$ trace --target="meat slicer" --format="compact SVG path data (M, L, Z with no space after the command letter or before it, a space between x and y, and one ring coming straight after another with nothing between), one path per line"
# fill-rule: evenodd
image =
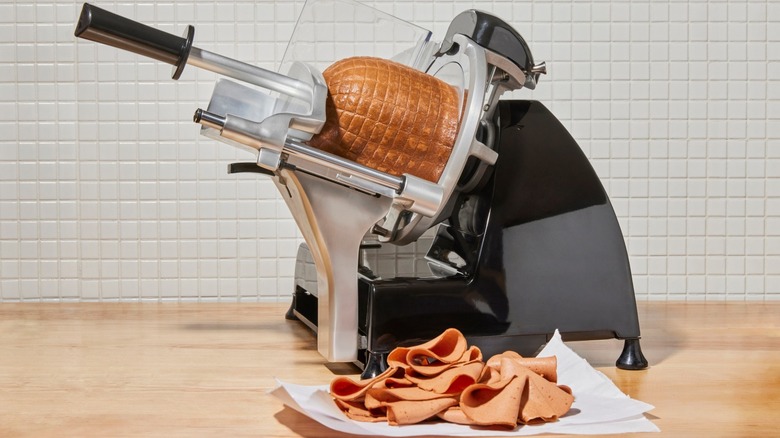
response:
M458 90L461 107L457 137L438 180L430 181L409 173L388 173L308 145L325 124L328 87L320 70L311 63L287 57L280 74L194 47L194 28L190 25L181 38L97 8L85 3L75 35L135 52L174 65L173 79L178 79L186 65L194 65L240 81L218 79L207 109L197 109L194 118L204 135L254 152L256 161L231 164L229 172L254 172L273 180L305 239L297 255L293 300L287 318L301 320L316 332L318 351L330 362L356 362L368 378L386 368L386 356L394 347L429 340L451 326L459 329L487 355L509 350L531 355L558 329L565 340L622 339L625 345L615 365L626 370L647 368L639 343L640 333L630 267L621 230L608 196L583 152L556 117L539 101L498 99L507 91L535 88L546 64L535 63L527 43L508 23L488 13L469 9L454 18L440 43L434 42L428 32L402 21L401 27L412 30L411 44L394 55L395 60L447 82ZM303 16L326 3L340 12L347 7L369 12L378 20L399 20L349 0L315 0L306 3L297 28L307 25ZM303 50L304 56L318 57L320 52ZM328 53L338 57L340 45Z

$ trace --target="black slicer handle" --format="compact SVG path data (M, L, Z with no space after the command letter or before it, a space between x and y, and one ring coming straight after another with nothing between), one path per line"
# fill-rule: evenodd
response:
M461 13L453 19L441 44L440 53L447 53L454 45L452 38L456 34L462 34L468 37L481 46L505 57L525 72L529 73L533 71L534 63L530 49L521 35L511 26L503 20L493 15L479 10L471 9Z
M89 4L85 2L75 30L75 36L115 47L149 57L175 66L173 79L179 78L188 59L194 36L194 27L189 24L185 37L180 37L145 25Z

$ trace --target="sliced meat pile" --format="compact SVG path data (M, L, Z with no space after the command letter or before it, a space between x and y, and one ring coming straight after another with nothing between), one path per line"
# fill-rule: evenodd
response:
M525 358L514 352L507 352L494 356L483 363L481 351L475 346L469 347L463 335L457 329L449 329L436 338L419 346L398 348L392 351L388 358L388 369L374 379L358 381L345 377L336 378L331 382L330 391L336 403L350 419L369 422L386 421L392 425L412 424L433 418L466 425L515 427L519 424L525 424L554 421L568 412L574 399L569 387L557 384L557 361L555 357L537 358Z
M329 88L326 104L326 122L321 131L309 141L309 145L380 171L397 175L407 173L437 183L449 158L458 132L460 107L458 92L451 86L437 78L399 63L383 59L367 57L353 57L335 62L322 73Z

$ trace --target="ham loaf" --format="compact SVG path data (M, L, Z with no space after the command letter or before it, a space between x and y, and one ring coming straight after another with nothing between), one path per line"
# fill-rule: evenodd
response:
M321 132L310 140L309 144L320 149L381 171L396 175L407 173L437 183L449 158L458 131L459 119L459 99L457 90L437 78L393 61L368 57L354 57L335 62L323 72L328 88L326 107L327 120Z

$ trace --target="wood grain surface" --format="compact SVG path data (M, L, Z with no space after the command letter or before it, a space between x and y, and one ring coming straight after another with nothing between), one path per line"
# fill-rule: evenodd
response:
M302 384L327 384L334 376L358 373L350 364L328 364L317 354L313 334L300 323L284 320L285 305L233 304L74 303L70 304L0 303L0 437L47 437L51 436L104 437L240 437L327 437L342 436L285 407L265 392L275 386L275 378ZM568 344L614 381L628 395L656 406L648 416L661 428L661 434L635 434L639 436L766 437L780 434L780 303L639 303L643 348L652 368L637 372L617 370L613 365L622 347L619 341L593 341Z

